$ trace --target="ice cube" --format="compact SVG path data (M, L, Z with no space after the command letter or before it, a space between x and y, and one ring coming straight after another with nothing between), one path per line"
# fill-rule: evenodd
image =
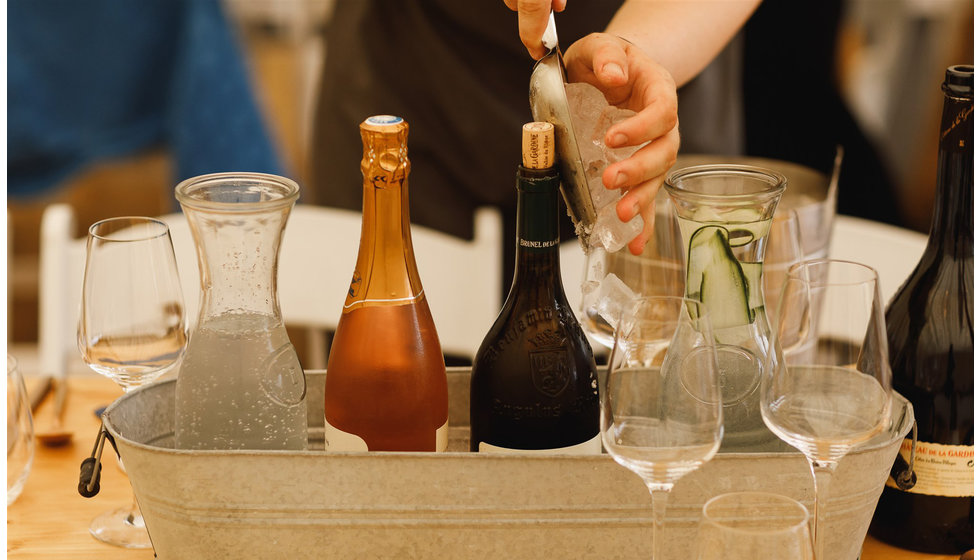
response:
M600 113L591 133L591 140L592 144L598 147L604 156L606 165L620 161L629 157L642 146L627 146L619 148L610 148L605 145L605 135L609 128L614 125L635 115L635 111L620 108L613 106L607 105Z
M590 84L583 82L567 83L565 89L566 98L570 113L573 128L576 133L576 139L587 138L595 124L596 118L609 104L600 90Z
M638 296L618 277L610 272L600 283L596 297L595 308L599 316L615 329L623 309L627 309Z
M583 296L587 296L591 294L600 287L600 282L592 281L586 281L582 283L581 288Z
M617 189L607 189L601 184L601 177L591 178L588 180L591 197L596 211L608 205L617 203L624 193Z
M587 172L601 174L607 165L626 158L638 149L638 145L614 149L607 147L605 143L605 134L611 126L635 115L635 111L620 108L609 104L600 90L589 84L580 82L566 84L566 97L569 108L572 127L582 160Z
M611 253L620 250L640 233L643 227L642 217L638 214L629 221L624 223L618 217L615 204L608 204L599 210L594 228L590 237L590 243L595 246L601 245L606 251Z
M609 127L635 115L634 111L610 105L600 90L587 83L566 83L566 97L569 106L573 129L586 175L590 196L597 214L597 221L590 234L590 245L595 246L601 245L609 252L617 251L642 231L642 218L636 217L627 223L620 222L616 214L615 205L625 192L615 189L606 189L600 178L608 165L628 158L642 146L631 146L615 149L605 146L605 135Z
M600 247L593 247L588 249L587 256L586 281L592 281L597 284L605 277L608 257L608 253Z

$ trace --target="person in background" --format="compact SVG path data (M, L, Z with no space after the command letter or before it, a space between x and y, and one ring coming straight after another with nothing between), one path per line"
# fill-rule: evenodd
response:
M756 156L793 162L830 174L837 146L842 146L844 155L839 184L838 209L840 213L905 226L899 209L897 188L884 163L880 152L870 141L843 100L837 79L836 51L844 6L844 0L810 0L745 2L638 0L625 2L606 29L629 38L669 70L679 86L678 116L682 138L681 153ZM548 13L565 9L568 0L503 0L512 9L518 11L519 35L533 58L543 54L537 37L547 24ZM703 40L691 27L704 32L716 29L715 41L722 41L724 48L699 43ZM741 29L731 29L736 21Z
M170 184L200 174L230 171L254 171L283 174L283 164L253 92L243 54L234 31L217 0L88 0L80 3L74 0L12 0L8 7L7 68L8 116L7 129L8 197L25 201L42 200L62 187L67 180L95 162L117 159L162 146L173 156L174 169Z
M544 28L528 29L525 17L536 9L546 22L548 10L537 7L541 2L522 4L517 16L500 0L432 0L405 2L365 0L337 2L326 35L326 57L315 119L312 159L313 202L357 211L362 205L358 124L370 114L389 113L404 117L411 127L409 144L412 163L410 206L412 221L462 238L471 238L474 209L486 205L498 207L504 219L504 287L510 283L514 258L512 236L516 211L513 168L520 156L520 127L531 118L527 91L533 62L518 37L525 38L537 58L545 53L539 44ZM627 159L606 169L602 179L607 188L629 188L616 210L624 221L642 212L646 222L642 233L628 245L637 255L652 234L653 198L679 147L676 89L709 63L747 18L759 0L732 0L706 10L696 2L610 1L576 3L555 18L570 81L587 81L602 89L609 99L639 113L609 130L605 141L614 146L649 144ZM682 48L659 36L669 33L687 34L689 44ZM563 220L563 239L572 239L571 220Z
M314 130L312 169L314 202L356 210L361 208L358 124L370 114L393 113L410 122L411 191L410 210L413 222L464 238L472 237L473 210L482 205L497 206L504 219L504 288L512 276L515 205L513 166L519 155L519 136L513 132L530 119L528 88L533 60L546 54L540 40L553 10L570 82L585 81L599 87L610 101L639 114L610 128L605 139L610 147L650 143L626 160L609 166L602 175L605 187L630 189L616 207L621 220L643 213L644 230L628 247L638 255L652 234L653 198L678 152L754 156L789 160L829 173L837 144L843 144L846 156L840 184L840 210L889 222L896 219L895 202L885 171L833 88L833 49L842 0L766 0L636 0L591 2L580 0L428 0L416 2L339 1L327 30L327 51ZM562 220L562 239L572 238L571 220Z

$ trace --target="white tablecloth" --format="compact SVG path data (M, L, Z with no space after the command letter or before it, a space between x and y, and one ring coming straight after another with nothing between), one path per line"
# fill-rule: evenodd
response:
M872 221L842 215L838 215L835 219L829 252L830 258L849 260L865 264L878 270L883 303L887 303L909 275L922 256L928 237L920 233Z

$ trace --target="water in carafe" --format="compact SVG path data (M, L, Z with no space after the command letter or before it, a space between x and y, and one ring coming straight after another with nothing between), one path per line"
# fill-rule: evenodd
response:
M197 247L202 284L200 310L196 327L192 331L178 375L175 399L175 443L179 449L307 449L306 387L304 373L283 324L275 287L279 246L288 214L298 195L298 185L287 179L266 174L210 174L183 182L177 188L177 197L188 219Z

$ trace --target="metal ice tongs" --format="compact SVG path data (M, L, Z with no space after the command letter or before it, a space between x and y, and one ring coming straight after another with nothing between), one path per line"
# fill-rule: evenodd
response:
M562 177L561 190L570 216L575 226L576 233L583 244L588 247L588 237L598 217L590 194L585 171L572 127L572 122L565 90L567 80L564 64L558 42L553 12L541 41L550 51L535 64L530 78L529 99L534 120L548 122L554 125L560 172Z

